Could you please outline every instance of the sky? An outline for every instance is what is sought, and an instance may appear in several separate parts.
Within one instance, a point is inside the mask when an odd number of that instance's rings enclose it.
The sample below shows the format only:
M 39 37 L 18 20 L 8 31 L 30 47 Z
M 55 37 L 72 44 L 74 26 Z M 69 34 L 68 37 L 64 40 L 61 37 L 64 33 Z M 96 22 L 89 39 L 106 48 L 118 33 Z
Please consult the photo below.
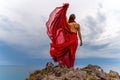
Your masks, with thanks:
M 46 64 L 45 59 L 52 61 L 49 52 L 50 42 L 51 42 L 49 38 L 46 33 L 46 21 L 48 20 L 49 16 L 49 15 L 56 7 L 61 6 L 65 3 L 69 3 L 70 5 L 67 12 L 67 18 L 70 14 L 74 13 L 76 16 L 76 21 L 80 24 L 83 41 L 83 45 L 82 47 L 78 46 L 76 54 L 76 61 L 75 66 L 85 66 L 89 64 L 92 64 L 99 65 L 105 70 L 111 70 L 111 69 L 120 73 L 120 39 L 119 34 L 120 36 L 120 4 L 119 6 L 120 0 L 0 0 L 0 65 L 38 65 L 42 64 L 42 65 Z

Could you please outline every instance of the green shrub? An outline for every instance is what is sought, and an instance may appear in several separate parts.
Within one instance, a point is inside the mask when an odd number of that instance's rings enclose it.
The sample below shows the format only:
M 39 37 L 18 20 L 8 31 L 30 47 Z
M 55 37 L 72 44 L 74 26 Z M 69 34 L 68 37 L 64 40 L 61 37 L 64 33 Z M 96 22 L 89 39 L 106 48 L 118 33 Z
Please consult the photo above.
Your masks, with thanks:
M 93 76 L 88 79 L 90 80 L 96 80 L 96 77 Z

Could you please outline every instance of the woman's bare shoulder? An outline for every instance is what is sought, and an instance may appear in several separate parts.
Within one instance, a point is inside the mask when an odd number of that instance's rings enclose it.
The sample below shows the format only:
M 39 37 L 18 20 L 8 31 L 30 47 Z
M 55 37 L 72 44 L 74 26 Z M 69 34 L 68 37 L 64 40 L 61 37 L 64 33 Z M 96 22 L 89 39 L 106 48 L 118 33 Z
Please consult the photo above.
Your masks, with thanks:
M 79 28 L 80 26 L 80 24 L 79 23 L 75 23 L 76 28 Z
M 78 24 L 77 22 L 76 25 L 80 26 L 79 22 Z

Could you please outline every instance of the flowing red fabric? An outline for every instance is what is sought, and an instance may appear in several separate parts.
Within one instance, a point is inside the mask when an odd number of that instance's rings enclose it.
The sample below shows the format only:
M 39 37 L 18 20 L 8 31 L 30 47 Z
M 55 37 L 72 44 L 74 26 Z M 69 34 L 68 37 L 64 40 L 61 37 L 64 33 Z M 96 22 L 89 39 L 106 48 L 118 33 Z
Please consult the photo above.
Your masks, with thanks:
M 52 42 L 50 45 L 50 54 L 54 61 L 59 63 L 60 64 L 61 64 L 69 68 L 69 67 L 73 67 L 74 66 L 75 56 L 76 50 L 78 45 L 78 41 L 77 34 L 70 31 L 69 27 L 67 26 L 66 17 L 66 13 L 67 9 L 69 6 L 69 4 L 67 3 L 63 5 L 63 6 L 55 8 L 51 14 L 50 13 L 49 19 L 46 23 L 47 29 L 47 33 L 50 38 Z

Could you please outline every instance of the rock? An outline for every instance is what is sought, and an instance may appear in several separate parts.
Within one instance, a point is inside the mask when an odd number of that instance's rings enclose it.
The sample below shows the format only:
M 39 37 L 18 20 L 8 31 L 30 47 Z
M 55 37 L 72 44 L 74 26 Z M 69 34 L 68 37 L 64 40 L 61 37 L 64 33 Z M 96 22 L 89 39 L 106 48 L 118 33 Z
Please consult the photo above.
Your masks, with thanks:
M 54 64 L 50 62 L 47 63 L 45 68 L 41 70 L 37 70 L 33 73 L 30 74 L 29 78 L 25 79 L 28 80 L 120 80 L 120 76 L 117 72 L 110 70 L 110 72 L 108 73 L 104 72 L 102 68 L 100 66 L 94 65 L 89 64 L 89 65 L 83 68 L 75 68 L 77 69 L 73 68 L 67 68 L 61 65 L 54 66 Z
M 91 76 L 96 76 L 96 78 L 99 78 L 101 80 L 108 80 L 108 77 L 101 67 L 100 67 L 96 65 L 92 65 L 90 64 L 86 67 L 82 69 L 88 73 L 86 74 L 89 74 Z
M 61 71 L 59 71 L 55 73 L 56 78 L 57 77 L 60 77 L 62 75 Z
M 109 75 L 110 76 L 112 80 L 120 80 L 120 76 L 117 72 L 110 70 Z
M 53 63 L 49 62 L 46 64 L 46 67 L 53 67 L 55 65 Z

